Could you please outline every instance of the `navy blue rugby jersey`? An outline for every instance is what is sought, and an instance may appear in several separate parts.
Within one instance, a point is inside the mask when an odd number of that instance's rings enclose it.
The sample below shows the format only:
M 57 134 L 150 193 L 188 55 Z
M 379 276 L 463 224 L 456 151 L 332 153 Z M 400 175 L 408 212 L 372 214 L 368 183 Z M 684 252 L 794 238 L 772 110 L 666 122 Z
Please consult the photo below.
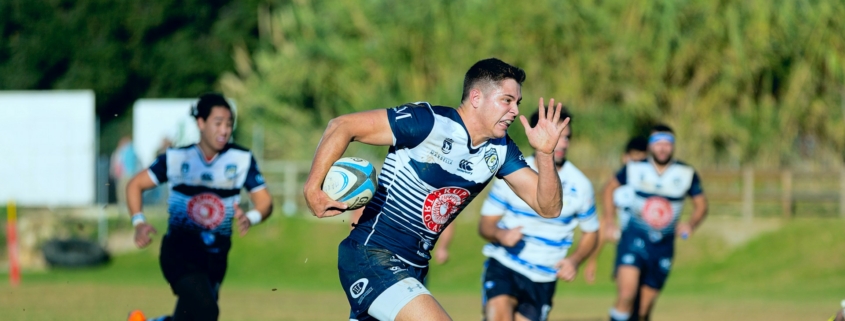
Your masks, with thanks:
M 472 146 L 468 132 L 456 109 L 442 106 L 433 106 L 425 102 L 420 102 L 387 109 L 388 118 L 393 134 L 393 142 L 379 175 L 378 187 L 372 201 L 368 203 L 361 218 L 349 237 L 363 245 L 374 245 L 390 250 L 400 259 L 413 266 L 424 267 L 431 258 L 430 252 L 441 232 L 486 185 L 495 176 L 500 178 L 528 166 L 515 143 L 507 136 L 502 138 L 489 140 L 477 146 Z
M 264 180 L 259 171 L 254 158 L 249 150 L 234 144 L 227 144 L 211 161 L 206 161 L 199 147 L 195 144 L 186 147 L 169 149 L 163 154 L 159 155 L 147 171 L 155 184 L 169 183 L 168 213 L 169 211 L 168 231 L 176 230 L 196 232 L 203 232 L 204 237 L 209 233 L 227 237 L 231 236 L 234 211 L 234 205 L 240 201 L 240 190 L 245 187 L 250 193 L 265 188 Z
M 675 159 L 670 163 L 662 174 L 658 172 L 650 159 L 628 163 L 615 175 L 618 182 L 624 186 L 630 186 L 635 193 L 630 205 L 632 216 L 628 224 L 628 228 L 632 228 L 649 235 L 651 241 L 657 242 L 665 237 L 674 235 L 676 226 L 683 210 L 685 196 L 694 197 L 703 193 L 701 180 L 693 167 Z

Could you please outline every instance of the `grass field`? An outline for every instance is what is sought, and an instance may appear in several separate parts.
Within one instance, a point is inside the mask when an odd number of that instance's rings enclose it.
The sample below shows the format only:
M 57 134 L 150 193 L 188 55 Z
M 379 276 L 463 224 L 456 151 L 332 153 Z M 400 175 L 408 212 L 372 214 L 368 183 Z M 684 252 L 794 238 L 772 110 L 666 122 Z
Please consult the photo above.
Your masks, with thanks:
M 653 320 L 824 320 L 832 314 L 845 294 L 845 222 L 835 219 L 804 219 L 789 221 L 740 243 L 728 241 L 722 236 L 725 230 L 745 231 L 753 229 L 753 225 L 745 226 L 738 220 L 712 218 L 696 237 L 678 244 L 675 266 L 663 295 L 659 301 Z M 275 217 L 243 239 L 235 237 L 229 272 L 221 292 L 222 320 L 344 320 L 349 314 L 336 274 L 336 245 L 347 233 L 346 225 L 312 219 Z M 59 270 L 25 273 L 22 285 L 11 289 L 4 275 L 0 283 L 0 320 L 124 320 L 127 311 L 140 308 L 152 316 L 169 313 L 175 300 L 157 268 L 158 241 L 151 248 L 119 255 L 106 267 L 83 270 Z M 476 236 L 474 224 L 468 220 L 460 222 L 449 264 L 433 266 L 430 276 L 430 289 L 455 320 L 479 320 L 480 256 L 482 241 Z M 604 320 L 614 295 L 614 288 L 609 278 L 613 250 L 602 252 L 598 283 L 590 285 L 578 280 L 570 284 L 559 284 L 551 320 Z

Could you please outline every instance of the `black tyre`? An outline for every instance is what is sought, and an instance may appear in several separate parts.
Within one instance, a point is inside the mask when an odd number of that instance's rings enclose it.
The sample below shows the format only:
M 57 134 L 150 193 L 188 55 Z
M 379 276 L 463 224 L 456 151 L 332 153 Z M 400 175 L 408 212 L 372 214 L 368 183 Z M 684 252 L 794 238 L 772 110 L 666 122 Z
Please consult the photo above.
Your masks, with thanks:
M 54 239 L 47 242 L 42 248 L 43 253 L 48 264 L 53 267 L 78 268 L 96 266 L 104 264 L 109 261 L 109 255 L 100 245 L 95 242 L 79 239 L 74 239 L 62 240 Z

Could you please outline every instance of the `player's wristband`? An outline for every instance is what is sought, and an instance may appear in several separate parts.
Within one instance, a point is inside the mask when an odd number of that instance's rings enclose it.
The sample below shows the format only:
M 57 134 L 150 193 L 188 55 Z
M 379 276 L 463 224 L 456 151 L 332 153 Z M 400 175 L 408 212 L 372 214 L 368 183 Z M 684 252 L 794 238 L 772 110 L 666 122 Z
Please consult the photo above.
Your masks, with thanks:
M 245 214 L 251 225 L 256 225 L 262 222 L 263 218 L 262 214 L 258 211 L 255 209 L 253 209 L 249 211 Z
M 140 224 L 145 223 L 146 223 L 146 220 L 144 214 L 141 212 L 139 212 L 132 215 L 131 220 L 133 227 L 135 227 Z

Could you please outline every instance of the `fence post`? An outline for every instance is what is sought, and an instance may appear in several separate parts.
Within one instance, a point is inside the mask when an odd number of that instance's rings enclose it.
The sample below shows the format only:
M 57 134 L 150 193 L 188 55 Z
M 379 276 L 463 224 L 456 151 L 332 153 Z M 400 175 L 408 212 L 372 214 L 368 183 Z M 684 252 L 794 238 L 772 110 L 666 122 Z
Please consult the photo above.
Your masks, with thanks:
M 844 167 L 840 169 L 840 191 L 839 202 L 840 200 L 839 208 L 840 216 L 841 218 L 845 218 L 845 167 Z
M 742 213 L 743 217 L 746 221 L 750 221 L 753 219 L 754 203 L 754 172 L 752 167 L 748 166 L 743 169 L 743 200 Z
M 297 190 L 297 175 L 298 173 L 297 162 L 293 161 L 285 162 L 284 179 L 284 198 L 283 211 L 286 216 L 291 216 L 295 214 L 297 210 L 296 200 Z
M 793 214 L 793 175 L 791 169 L 783 169 L 781 177 L 781 197 L 782 213 L 784 218 L 791 218 Z

